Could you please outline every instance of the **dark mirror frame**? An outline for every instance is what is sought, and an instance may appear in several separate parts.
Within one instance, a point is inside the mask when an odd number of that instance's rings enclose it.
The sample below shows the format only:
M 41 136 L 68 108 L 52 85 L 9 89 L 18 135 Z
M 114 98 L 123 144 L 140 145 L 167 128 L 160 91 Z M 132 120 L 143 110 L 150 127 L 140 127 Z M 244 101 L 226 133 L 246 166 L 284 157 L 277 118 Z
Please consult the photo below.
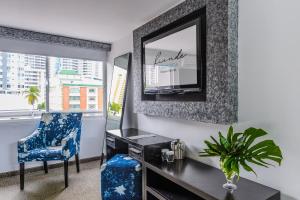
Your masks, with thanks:
M 126 71 L 127 69 L 126 81 L 124 95 L 123 99 L 120 123 L 119 129 L 122 129 L 123 123 L 124 114 L 126 103 L 126 101 L 128 86 L 130 76 L 132 57 L 132 53 L 128 53 L 124 54 L 115 58 L 114 57 L 114 62 L 112 74 L 113 74 L 114 70 L 114 67 L 117 66 L 121 68 L 123 67 L 117 64 L 118 62 L 122 62 L 123 58 L 126 58 L 127 56 L 127 63 L 123 63 L 126 64 L 127 64 L 127 66 Z M 111 87 L 109 91 L 110 91 L 108 100 L 108 104 L 107 109 L 105 130 L 109 130 L 107 128 L 108 116 L 108 112 L 110 100 L 111 92 Z M 112 85 L 113 77 L 112 75 L 111 85 Z
M 127 67 L 126 83 L 125 87 L 125 91 L 123 101 L 122 111 L 121 116 L 119 129 L 122 129 L 123 123 L 124 112 L 126 107 L 126 100 L 129 80 L 130 78 L 131 67 L 132 61 L 132 53 L 127 53 L 125 54 L 124 54 L 115 58 L 114 57 L 114 62 L 113 69 L 116 64 L 116 61 L 119 59 L 126 57 L 128 58 Z M 102 150 L 100 160 L 100 168 L 104 161 L 104 152 L 106 137 L 106 132 L 104 134 L 104 135 L 102 143 Z M 107 108 L 106 117 L 105 132 L 106 130 L 107 131 L 108 112 L 108 105 Z M 111 88 L 109 89 L 110 93 L 109 94 L 108 103 L 110 102 Z M 113 80 L 113 75 L 112 77 L 111 84 Z M 113 71 L 112 72 L 113 74 Z
M 141 59 L 142 67 L 141 65 L 142 95 L 142 100 L 159 101 L 206 101 L 206 8 L 204 7 L 185 16 L 164 27 L 141 38 Z M 180 94 L 144 94 L 144 81 L 145 49 L 145 45 L 149 43 L 160 39 L 170 35 L 177 32 L 193 26 L 196 25 L 196 36 L 197 45 L 196 43 L 197 61 L 197 84 L 178 87 L 176 88 L 182 88 L 199 86 L 201 90 L 198 92 L 191 92 Z

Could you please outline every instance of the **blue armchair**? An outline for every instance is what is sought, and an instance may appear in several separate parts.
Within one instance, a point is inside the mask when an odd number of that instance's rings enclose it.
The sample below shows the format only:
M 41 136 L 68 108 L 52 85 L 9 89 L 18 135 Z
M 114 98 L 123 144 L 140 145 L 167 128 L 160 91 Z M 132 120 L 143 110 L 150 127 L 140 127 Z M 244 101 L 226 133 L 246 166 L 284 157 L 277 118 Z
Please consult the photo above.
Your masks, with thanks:
M 80 137 L 81 135 L 81 123 L 82 113 L 43 113 L 38 128 L 29 136 L 18 141 L 18 161 L 20 165 L 20 189 L 23 190 L 24 188 L 24 182 L 25 162 L 36 161 L 43 161 L 45 173 L 48 173 L 47 161 L 54 160 L 64 160 L 65 187 L 68 187 L 68 160 L 75 155 L 75 157 L 77 170 L 78 174 L 80 170 L 79 165 Z

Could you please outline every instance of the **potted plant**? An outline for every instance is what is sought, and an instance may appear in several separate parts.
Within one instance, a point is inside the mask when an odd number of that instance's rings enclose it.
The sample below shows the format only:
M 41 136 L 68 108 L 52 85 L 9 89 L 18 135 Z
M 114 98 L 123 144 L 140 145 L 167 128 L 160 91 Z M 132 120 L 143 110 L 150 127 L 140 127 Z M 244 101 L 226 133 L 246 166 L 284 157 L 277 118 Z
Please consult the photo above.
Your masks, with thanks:
M 273 140 L 264 140 L 254 144 L 255 140 L 260 137 L 267 135 L 267 132 L 262 129 L 250 128 L 246 129 L 243 133 L 234 133 L 231 125 L 225 138 L 220 131 L 218 140 L 211 136 L 212 141 L 205 141 L 207 148 L 200 152 L 200 157 L 211 157 L 215 156 L 220 157 L 220 167 L 224 174 L 226 178 L 227 182 L 222 186 L 231 192 L 238 188 L 233 182 L 235 177 L 239 180 L 240 170 L 241 167 L 247 171 L 252 172 L 256 175 L 256 173 L 250 165 L 249 167 L 249 163 L 260 166 L 265 167 L 274 166 L 269 161 L 276 162 L 279 166 L 283 158 L 281 151 L 279 146 L 275 144 Z

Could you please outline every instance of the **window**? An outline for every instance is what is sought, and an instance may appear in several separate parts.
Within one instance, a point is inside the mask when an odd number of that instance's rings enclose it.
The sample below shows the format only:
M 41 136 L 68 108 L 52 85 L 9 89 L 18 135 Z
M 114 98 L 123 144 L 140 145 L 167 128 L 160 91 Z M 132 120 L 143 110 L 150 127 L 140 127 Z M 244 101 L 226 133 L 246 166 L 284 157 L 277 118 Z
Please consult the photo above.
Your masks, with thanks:
M 95 61 L 78 59 L 54 57 L 6 52 L 0 52 L 1 63 L 0 68 L 0 77 L 1 81 L 0 92 L 0 116 L 4 116 L 8 113 L 19 113 L 28 114 L 33 112 L 39 112 L 40 110 L 55 111 L 62 111 L 103 112 L 103 63 L 99 61 Z M 28 95 L 34 96 L 35 101 L 29 102 Z M 94 105 L 89 105 L 90 99 L 94 99 Z M 45 102 L 49 102 L 48 106 Z M 98 101 L 95 99 L 101 99 Z
M 95 89 L 89 89 L 89 93 L 95 93 Z
M 89 107 L 90 110 L 92 110 L 96 109 L 96 105 L 94 104 L 90 104 Z
M 95 101 L 96 99 L 96 97 L 92 96 L 93 97 L 89 97 L 90 102 L 91 101 Z
M 71 87 L 70 89 L 70 93 L 80 93 L 80 88 L 78 86 L 77 88 Z
M 80 96 L 70 96 L 70 100 L 76 101 L 80 100 Z
M 80 105 L 76 104 L 72 104 L 74 105 L 70 105 L 70 108 L 73 110 L 79 110 L 80 109 Z

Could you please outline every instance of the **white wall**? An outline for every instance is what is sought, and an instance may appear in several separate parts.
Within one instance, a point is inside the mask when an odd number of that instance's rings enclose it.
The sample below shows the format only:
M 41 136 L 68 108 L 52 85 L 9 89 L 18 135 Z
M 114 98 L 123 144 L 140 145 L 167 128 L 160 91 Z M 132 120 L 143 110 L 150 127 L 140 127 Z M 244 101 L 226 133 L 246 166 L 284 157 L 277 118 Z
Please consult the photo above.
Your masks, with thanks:
M 29 120 L 18 120 L 4 121 L 0 121 L 0 159 L 0 173 L 11 171 L 20 169 L 17 160 L 17 141 L 31 134 L 33 130 L 38 126 L 39 119 L 31 119 Z M 83 120 L 81 140 L 81 147 L 80 158 L 87 158 L 91 157 L 100 156 L 101 152 L 102 144 L 102 140 L 104 135 L 104 131 L 105 119 L 102 117 L 85 117 Z M 40 162 L 26 162 L 26 168 L 36 166 L 40 166 L 43 164 Z M 55 162 L 49 162 L 50 164 Z
M 239 21 L 239 123 L 234 124 L 235 130 L 243 130 L 251 126 L 260 127 L 266 130 L 270 133 L 269 137 L 277 142 L 283 150 L 284 160 L 281 167 L 271 168 L 267 169 L 255 167 L 258 177 L 254 175 L 242 172 L 242 176 L 278 189 L 283 193 L 282 200 L 300 199 L 300 184 L 299 180 L 300 174 L 299 169 L 300 165 L 299 148 L 300 135 L 298 126 L 300 117 L 297 115 L 300 111 L 300 105 L 299 101 L 300 97 L 300 71 L 299 62 L 300 28 L 299 24 L 300 14 L 300 0 L 288 0 L 284 1 L 280 0 L 240 0 Z M 227 130 L 227 126 L 179 120 L 144 116 L 139 113 L 137 117 L 138 124 L 137 128 L 152 132 L 175 138 L 181 138 L 188 146 L 188 155 L 194 158 L 218 167 L 218 161 L 215 159 L 200 159 L 197 155 L 200 148 L 204 147 L 203 141 L 211 135 L 216 135 L 219 130 L 224 132 Z M 132 50 L 132 43 L 117 42 L 112 45 L 124 49 Z M 128 41 L 132 42 L 132 37 L 127 36 L 121 41 Z

